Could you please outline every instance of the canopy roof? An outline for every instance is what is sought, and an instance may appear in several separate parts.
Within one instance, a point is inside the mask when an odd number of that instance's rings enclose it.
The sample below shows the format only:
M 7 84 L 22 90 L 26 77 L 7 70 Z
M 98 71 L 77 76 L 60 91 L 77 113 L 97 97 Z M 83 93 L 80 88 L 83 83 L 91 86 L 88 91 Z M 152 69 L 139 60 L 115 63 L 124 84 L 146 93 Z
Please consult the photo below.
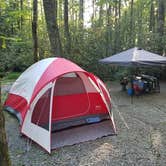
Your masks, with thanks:
M 115 64 L 123 66 L 132 66 L 149 65 L 154 65 L 156 66 L 166 64 L 166 57 L 161 56 L 159 55 L 145 50 L 137 47 L 135 47 L 130 49 L 129 49 L 116 54 L 106 58 L 99 60 L 99 62 L 107 64 Z

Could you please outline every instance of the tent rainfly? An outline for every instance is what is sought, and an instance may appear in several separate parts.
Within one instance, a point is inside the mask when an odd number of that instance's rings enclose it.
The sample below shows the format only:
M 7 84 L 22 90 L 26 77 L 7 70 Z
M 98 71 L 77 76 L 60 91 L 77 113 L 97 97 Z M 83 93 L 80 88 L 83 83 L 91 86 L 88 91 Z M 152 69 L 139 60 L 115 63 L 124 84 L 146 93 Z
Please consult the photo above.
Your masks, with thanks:
M 52 149 L 81 142 L 95 139 L 104 136 L 115 134 L 116 130 L 111 109 L 111 98 L 103 82 L 96 76 L 84 70 L 72 62 L 63 58 L 47 58 L 36 63 L 31 66 L 24 72 L 21 75 L 14 83 L 9 93 L 4 105 L 5 110 L 15 115 L 18 119 L 21 126 L 21 133 L 29 138 L 38 144 L 50 153 Z

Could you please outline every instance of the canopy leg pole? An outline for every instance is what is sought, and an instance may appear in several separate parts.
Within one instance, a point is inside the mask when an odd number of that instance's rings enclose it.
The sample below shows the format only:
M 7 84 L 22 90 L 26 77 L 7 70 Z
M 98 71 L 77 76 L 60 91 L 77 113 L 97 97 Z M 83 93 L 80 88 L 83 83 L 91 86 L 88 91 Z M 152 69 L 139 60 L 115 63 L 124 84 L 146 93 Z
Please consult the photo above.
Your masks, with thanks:
M 133 95 L 131 95 L 130 99 L 132 106 L 133 104 Z
M 28 137 L 26 143 L 26 151 L 29 152 L 31 148 L 32 143 L 32 139 L 31 141 Z

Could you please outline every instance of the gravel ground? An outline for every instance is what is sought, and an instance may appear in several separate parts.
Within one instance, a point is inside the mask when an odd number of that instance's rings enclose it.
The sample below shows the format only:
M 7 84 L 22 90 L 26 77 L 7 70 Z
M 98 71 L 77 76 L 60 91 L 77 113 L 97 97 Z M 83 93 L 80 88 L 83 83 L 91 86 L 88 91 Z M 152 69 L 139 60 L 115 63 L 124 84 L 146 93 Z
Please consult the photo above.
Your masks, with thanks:
M 118 135 L 105 137 L 92 141 L 90 141 L 71 146 L 67 146 L 53 151 L 51 155 L 47 154 L 44 150 L 34 143 L 30 142 L 25 138 L 20 136 L 19 131 L 19 126 L 17 120 L 7 113 L 5 112 L 7 137 L 8 139 L 10 154 L 13 166 L 56 166 L 54 165 L 63 166 L 92 166 L 90 165 L 99 166 L 131 166 L 166 166 L 166 104 L 165 100 L 166 96 L 166 83 L 161 83 L 161 93 L 148 94 L 143 96 L 133 97 L 133 105 L 131 99 L 126 93 L 120 91 L 120 86 L 116 83 L 110 83 L 111 88 L 110 89 L 112 98 L 115 123 L 118 131 Z

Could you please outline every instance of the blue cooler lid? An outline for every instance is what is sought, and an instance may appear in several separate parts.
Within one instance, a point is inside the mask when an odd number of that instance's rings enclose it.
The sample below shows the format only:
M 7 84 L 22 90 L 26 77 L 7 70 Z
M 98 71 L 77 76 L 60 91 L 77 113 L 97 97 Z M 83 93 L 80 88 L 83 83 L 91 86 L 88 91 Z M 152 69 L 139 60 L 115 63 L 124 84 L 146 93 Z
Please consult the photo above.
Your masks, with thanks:
M 133 89 L 131 88 L 130 87 L 127 91 L 128 95 L 131 95 L 129 96 L 133 95 Z

